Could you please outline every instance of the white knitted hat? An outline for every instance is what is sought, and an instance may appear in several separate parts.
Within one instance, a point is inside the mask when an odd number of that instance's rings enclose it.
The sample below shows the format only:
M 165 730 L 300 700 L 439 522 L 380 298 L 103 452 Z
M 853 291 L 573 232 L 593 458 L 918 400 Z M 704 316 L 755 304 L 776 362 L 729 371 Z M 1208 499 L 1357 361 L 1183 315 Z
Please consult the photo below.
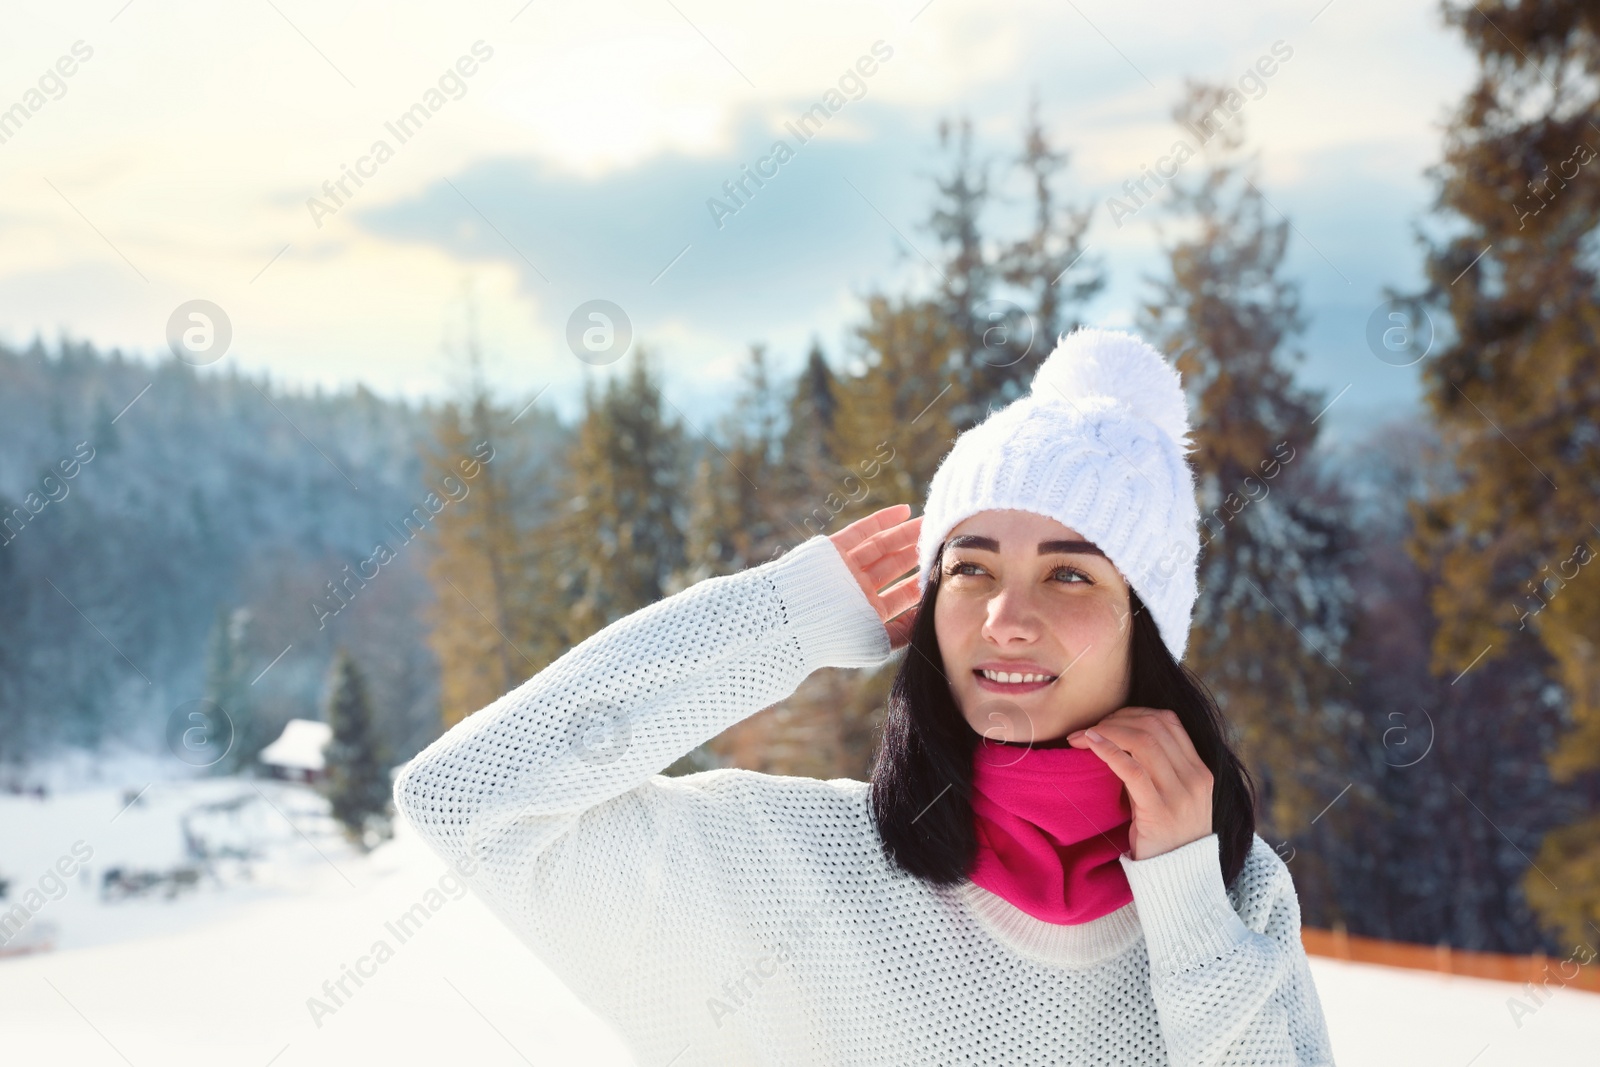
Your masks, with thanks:
M 937 551 L 956 524 L 989 509 L 1018 509 L 1054 518 L 1099 546 L 1145 603 L 1174 659 L 1183 660 L 1197 589 L 1197 564 L 1200 546 L 1194 476 L 1185 455 L 1191 451 L 1187 406 L 1178 372 L 1150 344 L 1127 332 L 1083 328 L 1063 337 L 1035 374 L 1030 393 L 997 411 L 959 436 L 931 481 L 919 538 L 919 589 L 925 589 Z

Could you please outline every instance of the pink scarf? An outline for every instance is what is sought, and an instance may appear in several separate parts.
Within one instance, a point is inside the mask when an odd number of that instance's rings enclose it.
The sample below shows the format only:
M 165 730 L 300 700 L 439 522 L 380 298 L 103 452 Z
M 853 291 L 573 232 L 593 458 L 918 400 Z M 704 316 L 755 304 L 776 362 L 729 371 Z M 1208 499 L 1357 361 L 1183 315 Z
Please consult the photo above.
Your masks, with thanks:
M 969 879 L 1038 919 L 1057 924 L 1085 923 L 1123 907 L 1134 898 L 1118 856 L 1127 851 L 1131 811 L 1120 779 L 1091 750 L 1066 747 L 1040 748 L 994 742 L 982 737 L 975 754 L 972 804 L 979 841 L 978 854 Z

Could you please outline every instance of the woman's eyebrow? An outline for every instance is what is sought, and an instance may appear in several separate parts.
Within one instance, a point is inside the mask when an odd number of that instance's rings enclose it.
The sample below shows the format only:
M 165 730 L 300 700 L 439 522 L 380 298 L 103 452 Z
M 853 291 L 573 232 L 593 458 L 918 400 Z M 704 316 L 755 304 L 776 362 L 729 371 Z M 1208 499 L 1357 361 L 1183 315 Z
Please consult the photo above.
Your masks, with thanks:
M 1044 555 L 1061 553 L 1074 554 L 1087 554 L 1104 556 L 1104 552 L 1092 542 L 1080 540 L 1056 540 L 1040 542 L 1037 547 L 1039 555 Z M 1001 549 L 998 540 L 984 536 L 968 534 L 951 538 L 946 544 L 946 548 L 969 548 L 997 552 Z

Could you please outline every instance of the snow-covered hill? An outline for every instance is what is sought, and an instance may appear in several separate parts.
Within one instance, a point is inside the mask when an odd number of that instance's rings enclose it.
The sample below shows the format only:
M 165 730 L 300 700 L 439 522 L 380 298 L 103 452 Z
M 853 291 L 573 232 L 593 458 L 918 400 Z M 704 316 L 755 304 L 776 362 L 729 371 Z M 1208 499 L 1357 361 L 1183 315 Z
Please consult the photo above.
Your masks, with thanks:
M 619 1039 L 507 932 L 402 823 L 394 840 L 364 857 L 342 842 L 316 793 L 289 783 L 215 779 L 151 784 L 130 807 L 137 784 L 34 797 L 0 796 L 0 874 L 11 879 L 7 908 L 33 887 L 43 902 L 28 923 L 54 925 L 55 949 L 0 959 L 0 1058 L 7 1064 L 249 1065 L 498 1063 L 607 1067 L 632 1063 Z M 1313 959 L 1340 1064 L 1373 1067 L 1443 1063 L 1452 1067 L 1591 1062 L 1600 1025 L 1600 995 L 1561 989 L 1518 1027 L 1506 1004 L 1515 986 Z M 102 896 L 105 871 L 122 868 L 122 884 L 138 885 L 128 871 L 165 875 L 148 890 Z M 193 859 L 197 852 L 228 853 L 208 866 Z M 188 865 L 202 868 L 193 880 L 169 876 Z M 71 877 L 46 877 L 65 856 Z

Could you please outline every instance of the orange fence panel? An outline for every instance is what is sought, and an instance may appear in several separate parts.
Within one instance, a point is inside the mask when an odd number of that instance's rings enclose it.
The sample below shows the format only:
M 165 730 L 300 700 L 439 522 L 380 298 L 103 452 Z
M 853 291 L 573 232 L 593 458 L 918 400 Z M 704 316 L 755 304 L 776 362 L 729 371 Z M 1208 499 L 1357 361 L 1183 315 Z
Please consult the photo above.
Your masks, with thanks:
M 1306 952 L 1310 955 L 1402 968 L 1498 980 L 1518 984 L 1531 983 L 1537 986 L 1564 987 L 1600 993 L 1600 966 L 1596 966 L 1596 953 L 1589 946 L 1578 946 L 1566 957 L 1556 958 L 1540 955 L 1523 956 L 1458 950 L 1444 944 L 1433 946 L 1390 941 L 1349 934 L 1342 929 L 1326 930 L 1306 927 L 1301 930 Z

